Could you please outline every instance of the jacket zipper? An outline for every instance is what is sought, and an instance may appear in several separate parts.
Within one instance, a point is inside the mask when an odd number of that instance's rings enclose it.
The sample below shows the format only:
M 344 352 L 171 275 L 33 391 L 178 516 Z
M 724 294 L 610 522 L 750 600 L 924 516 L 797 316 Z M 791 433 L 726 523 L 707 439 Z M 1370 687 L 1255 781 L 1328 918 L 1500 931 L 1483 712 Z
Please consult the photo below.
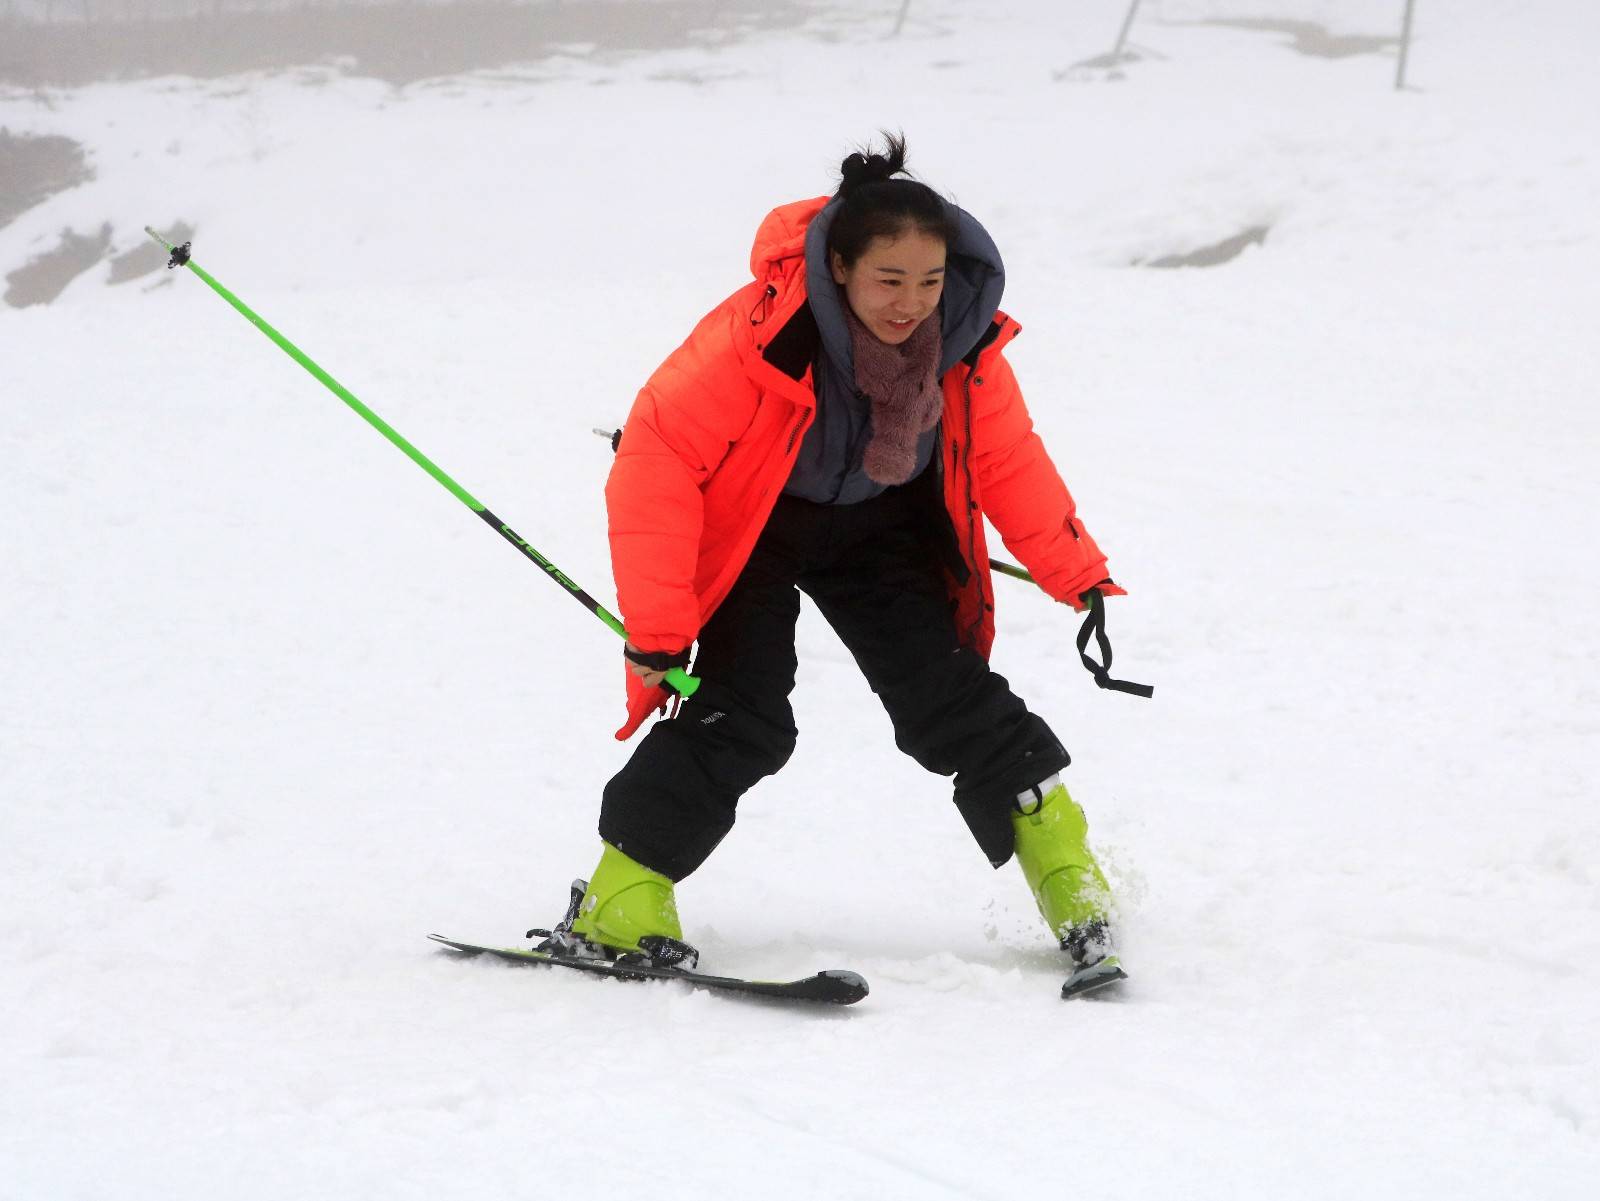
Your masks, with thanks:
M 954 447 L 965 485 L 966 515 L 968 530 L 967 552 L 975 559 L 976 553 L 975 521 L 974 516 L 976 505 L 972 498 L 971 453 L 972 429 L 972 381 L 977 369 L 976 365 L 969 367 L 963 381 L 965 447 Z M 980 604 L 976 626 L 981 628 L 984 614 L 990 607 L 982 585 L 983 573 L 974 561 L 972 567 Z

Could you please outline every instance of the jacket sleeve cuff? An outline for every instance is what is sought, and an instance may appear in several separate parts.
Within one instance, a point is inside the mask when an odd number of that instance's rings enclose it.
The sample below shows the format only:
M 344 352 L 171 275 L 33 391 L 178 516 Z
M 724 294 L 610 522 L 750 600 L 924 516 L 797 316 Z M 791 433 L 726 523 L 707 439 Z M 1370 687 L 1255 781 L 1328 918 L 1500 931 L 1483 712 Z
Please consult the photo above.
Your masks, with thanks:
M 1096 582 L 1077 584 L 1062 600 L 1078 612 L 1086 612 L 1089 606 L 1083 599 L 1091 589 L 1097 589 L 1103 597 L 1127 595 L 1126 591 L 1108 578 L 1104 578 Z
M 625 611 L 623 617 L 626 626 L 628 643 L 639 651 L 648 653 L 663 652 L 671 654 L 685 650 L 693 644 L 697 635 L 696 628 L 685 623 L 690 619 L 686 614 L 657 622 L 645 620 L 636 613 L 631 620 Z

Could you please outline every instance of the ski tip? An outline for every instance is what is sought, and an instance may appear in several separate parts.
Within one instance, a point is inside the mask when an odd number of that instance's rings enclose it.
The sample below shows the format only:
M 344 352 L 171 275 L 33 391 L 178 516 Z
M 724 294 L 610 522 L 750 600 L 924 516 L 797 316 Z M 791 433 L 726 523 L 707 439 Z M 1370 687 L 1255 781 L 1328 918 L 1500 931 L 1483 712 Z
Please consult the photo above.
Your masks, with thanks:
M 818 977 L 837 982 L 841 985 L 859 990 L 863 995 L 870 991 L 869 986 L 864 977 L 853 971 L 841 969 L 827 969 L 818 973 Z
M 809 980 L 799 994 L 810 999 L 837 1004 L 853 1004 L 869 996 L 870 988 L 866 979 L 856 972 L 842 969 L 828 969 L 819 972 Z
M 488 949 L 477 945 L 460 942 L 438 934 L 428 934 L 428 939 L 451 949 L 468 954 L 478 954 Z
M 1074 972 L 1062 986 L 1061 997 L 1065 1000 L 1084 996 L 1126 980 L 1128 976 L 1113 956 Z

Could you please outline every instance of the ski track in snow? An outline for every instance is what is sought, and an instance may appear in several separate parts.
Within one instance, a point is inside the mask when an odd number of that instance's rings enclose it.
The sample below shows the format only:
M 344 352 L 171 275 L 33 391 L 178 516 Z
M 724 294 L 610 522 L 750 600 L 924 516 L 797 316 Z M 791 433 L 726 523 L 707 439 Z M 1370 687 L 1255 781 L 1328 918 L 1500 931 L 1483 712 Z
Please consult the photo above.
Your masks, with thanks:
M 0 508 L 7 570 L 0 591 L 0 962 L 8 1019 L 0 1033 L 0 1199 L 149 1198 L 676 1196 L 1007 1198 L 1109 1188 L 1120 1198 L 1580 1198 L 1600 1179 L 1600 822 L 1595 812 L 1597 504 L 1600 254 L 1591 5 L 1420 4 L 1407 94 L 1392 91 L 1393 55 L 1308 59 L 1266 33 L 1186 22 L 1271 15 L 1389 34 L 1400 4 L 1171 2 L 1140 17 L 1124 79 L 1055 74 L 1110 47 L 1125 5 L 917 2 L 899 39 L 883 39 L 900 6 L 668 54 L 574 53 L 515 71 L 407 86 L 291 72 L 203 82 L 172 78 L 0 95 L 0 125 L 84 143 L 97 174 L 0 228 L 2 268 L 110 219 L 119 253 L 150 223 L 194 222 L 196 259 L 609 606 L 599 438 L 696 318 L 744 278 L 749 238 L 768 207 L 822 191 L 850 141 L 903 126 L 917 171 L 986 221 L 1009 263 L 1007 308 L 1025 327 L 1011 355 L 1039 428 L 1129 596 L 1112 605 L 1117 673 L 1158 686 L 1152 703 L 1095 691 L 1077 663 L 1072 615 L 1001 579 L 995 664 L 1059 730 L 1120 902 L 1129 983 L 1116 999 L 1059 1002 L 1062 971 L 1014 868 L 990 872 L 934 779 L 897 754 L 881 709 L 814 611 L 802 618 L 797 755 L 747 799 L 739 826 L 679 899 L 708 969 L 783 979 L 828 966 L 862 971 L 874 993 L 852 1010 L 809 1011 L 451 957 L 424 934 L 508 941 L 560 914 L 568 880 L 593 865 L 598 791 L 620 762 L 621 671 L 611 638 L 187 273 L 109 287 L 96 268 L 47 306 L 0 310 Z M 1269 232 L 1230 263 L 1203 269 L 1141 269 L 1259 226 Z

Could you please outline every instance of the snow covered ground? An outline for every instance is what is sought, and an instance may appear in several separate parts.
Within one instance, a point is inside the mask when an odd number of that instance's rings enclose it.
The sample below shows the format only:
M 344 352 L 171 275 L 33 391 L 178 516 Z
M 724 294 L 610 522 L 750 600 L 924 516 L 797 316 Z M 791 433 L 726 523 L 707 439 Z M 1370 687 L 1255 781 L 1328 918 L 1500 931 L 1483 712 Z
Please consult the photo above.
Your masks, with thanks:
M 1026 328 L 1011 356 L 1046 440 L 1129 595 L 1110 614 L 1119 672 L 1157 685 L 1153 703 L 1097 692 L 1077 662 L 1070 614 L 1002 579 L 996 663 L 1075 753 L 1071 779 L 1121 896 L 1129 984 L 1117 1001 L 1061 1003 L 1060 968 L 1015 868 L 991 873 L 947 801 L 947 785 L 896 754 L 882 712 L 821 620 L 803 618 L 796 758 L 749 797 L 736 832 L 679 894 L 688 933 L 713 969 L 765 976 L 854 967 L 875 990 L 854 1010 L 814 1013 L 452 959 L 423 934 L 508 940 L 559 915 L 568 880 L 593 866 L 598 790 L 625 757 L 616 641 L 186 272 L 111 286 L 97 267 L 48 305 L 0 310 L 0 976 L 0 1198 L 745 1197 L 1581 1198 L 1600 1175 L 1600 835 L 1594 756 L 1599 726 L 1600 154 L 1597 8 L 1575 1 L 1420 3 L 1407 93 L 1393 91 L 1393 51 L 1324 59 L 1216 18 L 1295 18 L 1362 35 L 1396 32 L 1402 3 L 1147 2 L 1120 78 L 1070 65 L 1109 50 L 1126 8 L 1119 0 L 916 1 L 898 39 L 887 0 L 821 14 L 799 30 L 628 56 L 590 45 L 522 67 L 397 87 L 320 70 L 0 93 L 0 126 L 81 141 L 97 175 L 0 227 L 0 271 L 109 220 L 120 252 L 149 224 L 194 223 L 196 259 L 608 604 L 600 439 L 697 316 L 744 278 L 750 235 L 769 206 L 829 189 L 839 158 L 878 127 L 905 128 L 917 172 L 983 218 L 1008 257 L 1008 309 Z M 1264 241 L 1211 268 L 1135 267 L 1265 227 Z

